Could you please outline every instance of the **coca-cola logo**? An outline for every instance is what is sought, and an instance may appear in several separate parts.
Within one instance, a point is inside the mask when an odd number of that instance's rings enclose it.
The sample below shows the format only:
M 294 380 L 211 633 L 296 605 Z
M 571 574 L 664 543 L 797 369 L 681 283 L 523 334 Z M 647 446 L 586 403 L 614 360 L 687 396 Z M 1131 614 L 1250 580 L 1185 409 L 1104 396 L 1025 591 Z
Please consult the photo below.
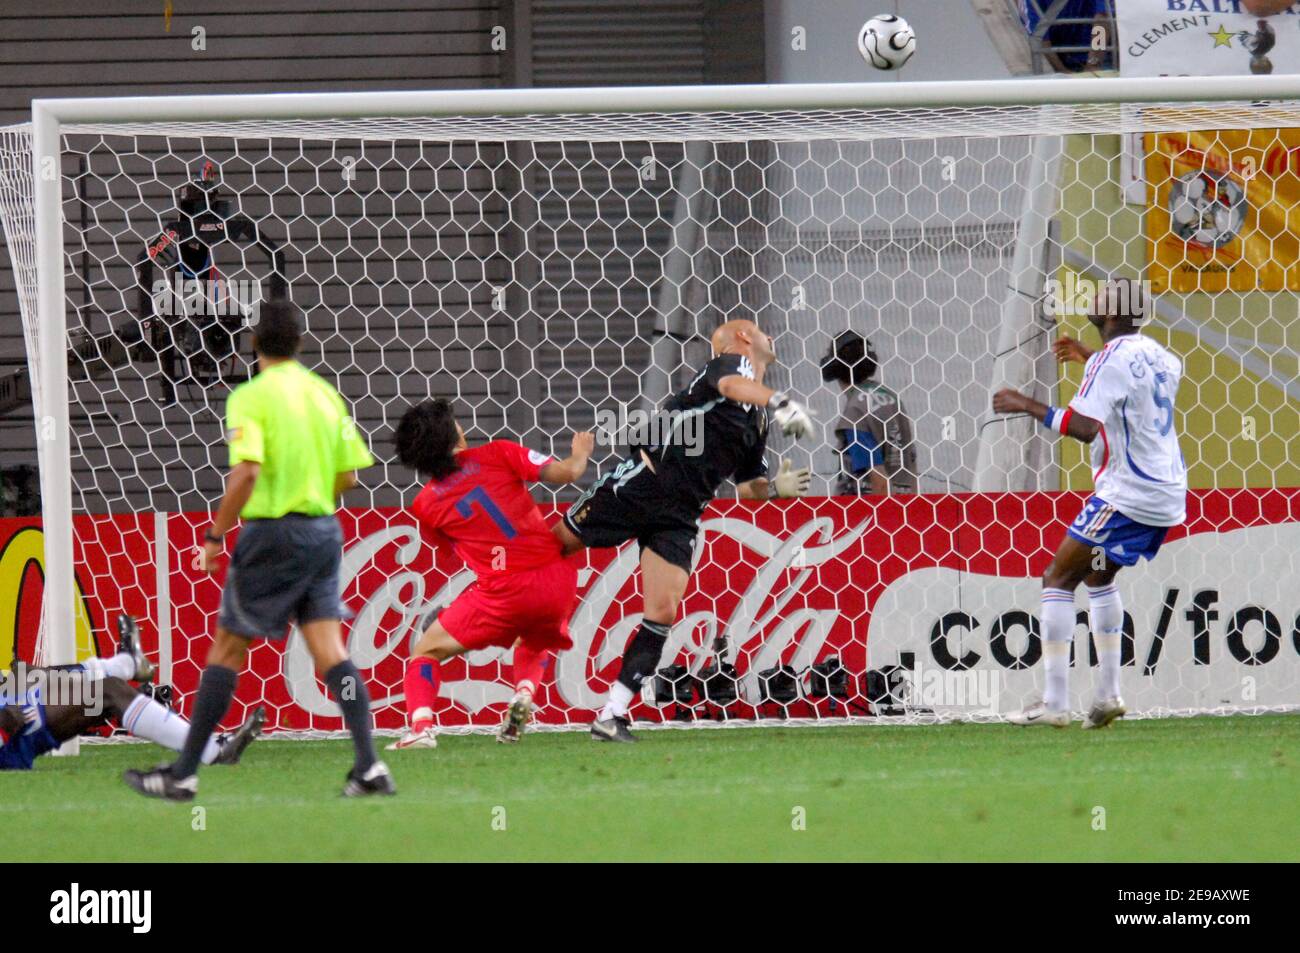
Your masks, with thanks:
M 829 592 L 813 595 L 821 567 L 856 547 L 871 524 L 870 518 L 848 527 L 829 517 L 813 516 L 786 532 L 774 532 L 730 515 L 702 520 L 703 545 L 697 546 L 697 570 L 704 568 L 710 592 L 688 593 L 683 616 L 673 628 L 661 665 L 684 653 L 693 661 L 712 653 L 719 636 L 725 643 L 723 659 L 741 669 L 740 698 L 755 699 L 754 673 L 786 661 L 799 669 L 817 660 L 841 614 Z M 348 651 L 361 671 L 373 670 L 394 655 L 404 657 L 432 612 L 447 605 L 474 580 L 470 570 L 431 574 L 412 568 L 425 545 L 415 524 L 396 523 L 360 536 L 344 553 L 340 577 L 344 592 L 377 563 L 387 567 L 381 580 L 364 592 L 349 626 Z M 640 601 L 634 594 L 639 555 L 636 546 L 627 546 L 602 568 L 580 571 L 581 595 L 570 626 L 574 647 L 556 658 L 553 698 L 567 708 L 586 710 L 601 707 L 609 684 L 595 676 L 615 663 L 641 620 Z M 291 639 L 285 653 L 284 676 L 291 700 L 310 715 L 335 716 L 338 709 L 323 691 L 301 639 Z M 508 700 L 512 689 L 499 679 L 472 676 L 443 684 L 442 693 L 472 713 Z M 716 565 L 706 556 L 714 546 L 737 546 L 748 555 L 749 576 L 728 571 L 723 598 L 716 592 Z M 494 659 L 507 660 L 509 649 L 488 649 L 467 654 L 470 674 Z M 401 696 L 372 683 L 372 703 L 378 708 L 400 704 Z

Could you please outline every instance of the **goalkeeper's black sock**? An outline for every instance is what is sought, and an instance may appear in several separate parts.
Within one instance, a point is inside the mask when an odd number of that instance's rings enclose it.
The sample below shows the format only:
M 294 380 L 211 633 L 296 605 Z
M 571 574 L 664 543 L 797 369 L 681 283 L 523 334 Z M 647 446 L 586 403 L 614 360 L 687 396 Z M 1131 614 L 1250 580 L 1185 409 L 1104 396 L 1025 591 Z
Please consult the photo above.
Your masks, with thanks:
M 618 681 L 634 693 L 639 691 L 645 678 L 651 675 L 657 665 L 670 631 L 670 624 L 644 620 L 625 651 Z
M 358 671 L 350 660 L 344 659 L 325 674 L 325 682 L 331 694 L 342 710 L 342 717 L 353 739 L 357 772 L 364 774 L 377 760 L 372 739 L 372 724 L 368 691 Z
M 208 741 L 227 712 L 234 695 L 238 674 L 235 670 L 219 665 L 208 665 L 203 672 L 187 736 L 179 755 L 170 770 L 174 778 L 183 779 L 195 774 Z
M 612 718 L 625 718 L 644 680 L 653 673 L 661 655 L 670 630 L 670 624 L 645 620 L 625 650 L 619 674 L 598 717 L 603 721 Z

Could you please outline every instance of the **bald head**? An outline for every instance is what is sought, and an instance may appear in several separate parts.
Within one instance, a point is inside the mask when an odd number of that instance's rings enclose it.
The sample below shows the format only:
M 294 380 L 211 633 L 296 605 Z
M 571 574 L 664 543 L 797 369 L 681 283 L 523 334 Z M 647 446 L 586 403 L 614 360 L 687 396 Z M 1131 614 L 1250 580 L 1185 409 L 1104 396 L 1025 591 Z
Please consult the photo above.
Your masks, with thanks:
M 712 347 L 715 354 L 727 353 L 735 348 L 742 334 L 751 339 L 758 330 L 757 324 L 748 320 L 738 319 L 725 322 L 714 331 L 711 338 Z
M 718 327 L 711 336 L 712 349 L 715 355 L 730 354 L 739 354 L 748 357 L 752 362 L 765 366 L 776 360 L 770 339 L 763 333 L 754 321 L 743 319 L 734 319 L 726 322 Z

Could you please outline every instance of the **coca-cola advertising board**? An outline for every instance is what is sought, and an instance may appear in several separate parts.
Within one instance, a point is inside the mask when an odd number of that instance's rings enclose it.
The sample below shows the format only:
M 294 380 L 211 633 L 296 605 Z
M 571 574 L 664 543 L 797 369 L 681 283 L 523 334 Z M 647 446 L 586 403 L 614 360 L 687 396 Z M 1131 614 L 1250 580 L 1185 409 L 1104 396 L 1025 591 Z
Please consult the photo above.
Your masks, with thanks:
M 866 671 L 901 665 L 906 673 L 909 712 L 942 717 L 994 717 L 1040 690 L 1039 577 L 1085 497 L 1075 493 L 1009 493 L 715 503 L 705 513 L 695 571 L 661 664 L 679 663 L 696 673 L 721 661 L 735 666 L 739 698 L 728 706 L 642 703 L 633 711 L 639 719 L 815 717 L 832 720 L 869 713 Z M 1131 708 L 1145 713 L 1300 706 L 1300 525 L 1300 489 L 1194 491 L 1186 524 L 1171 531 L 1157 560 L 1120 573 L 1126 612 L 1123 687 Z M 79 654 L 111 646 L 111 618 L 120 610 L 139 615 L 145 639 L 188 709 L 205 658 L 220 596 L 220 578 L 204 575 L 193 560 L 207 514 L 77 517 L 78 582 L 85 623 L 78 635 Z M 429 547 L 409 514 L 399 509 L 350 508 L 339 512 L 345 539 L 342 579 L 349 652 L 368 680 L 378 728 L 402 728 L 402 673 L 409 649 L 427 618 L 473 580 L 454 555 Z M 582 724 L 602 702 L 641 611 L 637 549 L 633 546 L 578 554 L 580 594 L 570 626 L 575 647 L 557 658 L 538 700 L 541 722 Z M 238 721 L 251 703 L 268 705 L 271 729 L 340 729 L 341 722 L 297 637 L 256 644 L 229 720 Z M 0 522 L 0 622 L 11 657 L 33 658 L 41 584 L 38 520 Z M 477 651 L 444 664 L 442 726 L 495 725 L 510 694 L 510 651 Z M 1074 685 L 1077 707 L 1084 707 L 1095 657 L 1086 628 L 1086 595 L 1079 592 Z M 787 706 L 764 703 L 757 675 L 784 664 L 800 675 L 800 698 Z M 811 697 L 808 668 L 835 657 L 847 672 L 847 697 Z

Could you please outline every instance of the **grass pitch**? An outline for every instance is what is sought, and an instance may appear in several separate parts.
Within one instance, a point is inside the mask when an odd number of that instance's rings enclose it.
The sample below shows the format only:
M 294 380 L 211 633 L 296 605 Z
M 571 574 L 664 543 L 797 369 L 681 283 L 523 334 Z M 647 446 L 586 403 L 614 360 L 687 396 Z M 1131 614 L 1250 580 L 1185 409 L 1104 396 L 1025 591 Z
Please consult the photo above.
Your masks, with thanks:
M 145 801 L 120 783 L 122 769 L 157 764 L 166 753 L 147 745 L 84 746 L 80 758 L 42 758 L 34 772 L 0 774 L 4 861 L 75 860 L 341 860 L 426 861 L 463 860 L 884 860 L 1289 861 L 1300 859 L 1300 816 L 1293 797 L 1300 786 L 1300 717 L 1278 716 L 1123 722 L 1103 732 L 983 725 L 646 731 L 637 746 L 596 745 L 583 733 L 529 734 L 517 748 L 505 748 L 487 737 L 446 737 L 437 751 L 384 752 L 400 788 L 397 798 L 349 802 L 337 796 L 351 755 L 348 741 L 258 742 L 237 768 L 206 768 L 194 806 Z

